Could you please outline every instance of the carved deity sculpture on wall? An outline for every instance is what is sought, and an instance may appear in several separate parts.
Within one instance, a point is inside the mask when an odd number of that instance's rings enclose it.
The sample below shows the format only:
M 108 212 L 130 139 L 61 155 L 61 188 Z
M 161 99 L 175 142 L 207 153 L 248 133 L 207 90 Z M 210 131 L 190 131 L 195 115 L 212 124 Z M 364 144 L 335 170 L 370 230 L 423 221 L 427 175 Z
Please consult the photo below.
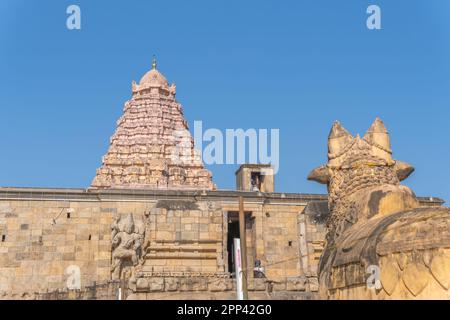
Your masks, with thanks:
M 116 216 L 111 228 L 112 232 L 111 236 L 112 242 L 112 264 L 111 271 L 113 280 L 118 280 L 125 277 L 127 273 L 129 277 L 133 272 L 133 268 L 137 266 L 142 256 L 144 237 L 145 239 L 145 229 L 141 221 L 135 222 L 134 218 L 132 214 L 129 214 L 124 217 L 120 215 Z

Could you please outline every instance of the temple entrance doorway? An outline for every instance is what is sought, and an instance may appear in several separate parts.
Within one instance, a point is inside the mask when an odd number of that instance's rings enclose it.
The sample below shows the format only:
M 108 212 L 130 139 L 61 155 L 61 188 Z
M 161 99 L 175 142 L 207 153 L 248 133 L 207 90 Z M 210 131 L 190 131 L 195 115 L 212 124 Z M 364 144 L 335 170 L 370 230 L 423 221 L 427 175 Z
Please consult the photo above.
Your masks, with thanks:
M 235 273 L 234 248 L 234 238 L 240 238 L 239 223 L 239 216 L 238 212 L 231 211 L 227 213 L 227 245 L 226 252 L 227 250 L 228 273 Z M 247 265 L 251 270 L 253 267 L 256 255 L 255 238 L 255 220 L 252 216 L 252 212 L 245 212 L 246 228 L 246 233 L 247 237 L 246 241 L 247 247 Z
M 235 238 L 239 238 L 239 221 L 229 219 L 228 224 L 227 248 L 228 256 L 228 272 L 233 273 L 235 272 L 234 249 L 234 240 Z

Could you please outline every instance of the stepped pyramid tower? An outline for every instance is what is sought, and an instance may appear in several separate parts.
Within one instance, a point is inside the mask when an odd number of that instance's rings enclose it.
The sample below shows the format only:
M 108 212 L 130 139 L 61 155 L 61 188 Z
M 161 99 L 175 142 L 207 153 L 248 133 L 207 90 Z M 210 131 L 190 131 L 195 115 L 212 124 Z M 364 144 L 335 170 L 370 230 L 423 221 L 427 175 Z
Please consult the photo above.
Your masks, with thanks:
M 194 148 L 194 143 L 183 115 L 182 106 L 175 100 L 176 88 L 175 84 L 170 85 L 166 79 L 157 69 L 156 59 L 153 59 L 152 69 L 143 76 L 138 85 L 134 80 L 132 86 L 132 98 L 124 104 L 124 113 L 117 123 L 117 130 L 111 138 L 108 152 L 102 159 L 102 166 L 97 170 L 97 174 L 92 183 L 92 188 L 105 189 L 111 188 L 124 189 L 197 189 L 208 190 L 215 189 L 210 172 L 204 168 L 201 158 Z

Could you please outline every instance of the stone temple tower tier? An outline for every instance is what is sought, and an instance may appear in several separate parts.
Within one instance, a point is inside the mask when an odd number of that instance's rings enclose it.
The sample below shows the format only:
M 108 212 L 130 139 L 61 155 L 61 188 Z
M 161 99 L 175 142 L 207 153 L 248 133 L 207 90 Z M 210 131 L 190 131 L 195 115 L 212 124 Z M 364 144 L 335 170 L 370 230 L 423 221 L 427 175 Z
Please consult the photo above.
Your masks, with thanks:
M 210 190 L 215 189 L 210 171 L 204 168 L 201 158 L 195 150 L 193 139 L 189 132 L 187 123 L 183 115 L 182 106 L 175 100 L 176 88 L 174 84 L 169 86 L 168 81 L 156 68 L 156 61 L 154 60 L 151 70 L 144 75 L 139 84 L 133 81 L 132 86 L 132 100 L 125 102 L 124 113 L 117 123 L 117 130 L 111 138 L 109 150 L 102 160 L 102 166 L 97 170 L 97 174 L 92 183 L 92 188 L 106 189 L 110 188 L 127 189 L 195 189 Z

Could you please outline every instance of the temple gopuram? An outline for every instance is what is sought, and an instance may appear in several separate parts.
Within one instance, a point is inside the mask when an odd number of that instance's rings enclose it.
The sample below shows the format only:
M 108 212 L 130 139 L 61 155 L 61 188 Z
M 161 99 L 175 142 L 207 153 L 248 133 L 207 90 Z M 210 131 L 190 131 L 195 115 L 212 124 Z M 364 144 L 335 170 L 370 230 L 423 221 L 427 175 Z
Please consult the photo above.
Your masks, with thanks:
M 103 158 L 103 164 L 93 182 L 91 187 L 103 189 L 111 188 L 122 189 L 183 189 L 210 190 L 214 189 L 211 173 L 204 168 L 200 156 L 196 155 L 194 148 L 194 143 L 189 133 L 187 123 L 183 115 L 182 106 L 175 100 L 176 90 L 175 84 L 169 86 L 168 81 L 156 68 L 156 60 L 154 60 L 151 70 L 144 75 L 139 84 L 132 83 L 132 99 L 125 104 L 124 113 L 117 123 L 117 130 L 111 138 L 111 144 L 107 154 Z
M 176 99 L 176 89 L 158 70 L 155 62 L 139 83 L 132 82 L 132 98 L 126 103 L 106 153 L 90 187 L 81 189 L 0 188 L 0 299 L 134 299 L 138 300 L 181 299 L 236 299 L 236 288 L 233 239 L 239 238 L 239 198 L 243 197 L 245 213 L 246 255 L 248 295 L 250 299 L 319 299 L 319 262 L 326 246 L 330 215 L 328 195 L 287 193 L 277 190 L 271 166 L 259 164 L 243 164 L 236 173 L 236 190 L 222 190 L 214 184 L 211 172 L 206 169 L 195 149 L 181 105 Z M 417 208 L 442 208 L 444 201 L 438 198 L 417 197 Z M 348 139 L 336 148 L 338 153 L 351 138 L 334 127 L 332 139 Z M 338 292 L 339 284 L 332 282 L 330 295 Z M 329 183 L 317 175 L 311 178 L 323 183 Z M 333 198 L 333 212 L 338 212 L 335 204 L 342 204 Z M 376 155 L 384 151 L 378 147 Z M 332 219 L 338 219 L 338 214 L 334 213 Z M 337 241 L 334 235 L 328 241 Z

